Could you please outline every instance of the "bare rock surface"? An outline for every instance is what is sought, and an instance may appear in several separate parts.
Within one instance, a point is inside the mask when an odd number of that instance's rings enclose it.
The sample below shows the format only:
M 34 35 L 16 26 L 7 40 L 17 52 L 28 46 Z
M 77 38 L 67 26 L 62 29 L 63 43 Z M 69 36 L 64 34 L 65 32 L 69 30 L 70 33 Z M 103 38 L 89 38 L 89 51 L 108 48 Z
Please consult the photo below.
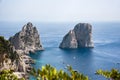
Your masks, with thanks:
M 12 45 L 13 45 L 14 49 L 19 56 L 19 60 L 20 59 L 17 63 L 16 65 L 16 61 L 14 64 L 16 67 L 17 68 L 15 74 L 19 77 L 29 76 L 28 75 L 28 74 L 32 68 L 31 63 L 34 63 L 34 61 L 29 55 L 28 56 L 29 52 L 34 52 L 38 50 L 43 50 L 42 44 L 41 44 L 39 35 L 37 30 L 36 27 L 35 28 L 31 22 L 29 22 L 25 25 L 24 25 L 21 31 L 17 33 L 12 37 L 11 36 L 9 40 Z
M 78 43 L 77 42 L 75 34 L 76 33 L 72 30 L 70 30 L 65 36 L 63 39 L 62 43 L 60 45 L 61 48 L 77 48 Z
M 73 48 L 88 47 L 94 47 L 94 45 L 92 39 L 92 28 L 91 24 L 87 23 L 80 23 L 76 25 L 73 30 L 70 30 L 64 37 L 59 47 L 62 48 Z
M 25 53 L 29 53 L 30 51 L 33 52 L 37 50 L 43 50 L 42 44 L 41 44 L 39 35 L 37 30 L 36 27 L 35 28 L 31 22 L 29 22 L 25 25 L 24 25 L 21 31 L 17 33 L 12 37 L 11 36 L 9 40 L 14 47 L 15 47 L 15 49 L 20 51 L 20 50 L 24 52 Z

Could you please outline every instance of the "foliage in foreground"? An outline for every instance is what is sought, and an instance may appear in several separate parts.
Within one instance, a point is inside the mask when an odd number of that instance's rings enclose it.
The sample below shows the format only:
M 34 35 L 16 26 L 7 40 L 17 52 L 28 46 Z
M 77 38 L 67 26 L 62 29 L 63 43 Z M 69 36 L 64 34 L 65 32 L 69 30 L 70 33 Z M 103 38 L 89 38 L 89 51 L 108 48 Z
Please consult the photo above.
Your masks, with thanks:
M 101 70 L 97 70 L 96 73 L 97 75 L 101 75 L 108 79 L 113 80 L 120 80 L 120 72 L 116 69 L 112 69 L 111 71 L 107 71 L 106 69 L 106 71 L 99 69 Z
M 68 66 L 68 73 L 67 73 L 62 70 L 55 70 L 57 69 L 49 65 L 46 65 L 42 67 L 42 69 L 35 70 L 34 67 L 31 71 L 31 75 L 33 75 L 36 79 L 37 80 L 89 80 L 88 76 L 86 76 L 78 72 L 73 70 L 71 66 Z M 99 69 L 101 70 L 97 70 L 96 73 L 97 75 L 101 75 L 108 79 L 109 80 L 120 80 L 120 72 L 116 69 L 112 69 L 111 71 L 107 71 L 106 69 L 106 71 Z M 10 70 L 2 70 L 4 71 L 0 71 L 0 80 L 25 80 L 24 78 L 18 79 L 18 77 L 12 73 L 14 72 Z
M 78 72 L 73 70 L 71 66 L 69 66 L 67 67 L 68 71 L 68 73 L 63 71 L 64 70 L 56 70 L 56 68 L 52 67 L 52 66 L 48 64 L 44 66 L 42 66 L 42 69 L 35 70 L 34 67 L 31 71 L 31 75 L 35 77 L 36 79 L 37 80 L 89 80 L 88 76 L 86 76 Z M 112 69 L 111 71 L 103 70 L 99 69 L 101 70 L 97 70 L 96 73 L 97 75 L 101 75 L 105 77 L 106 79 L 111 80 L 120 80 L 120 72 L 116 69 Z
M 18 79 L 16 75 L 15 76 L 11 70 L 4 70 L 0 72 L 0 80 L 26 80 L 24 78 Z
M 44 66 L 42 66 L 42 69 L 38 69 L 37 71 L 33 68 L 32 72 L 31 70 L 31 75 L 32 75 L 38 80 L 89 80 L 88 77 L 89 76 L 86 76 L 78 72 L 73 70 L 71 66 L 68 66 L 68 69 L 67 67 L 69 74 L 65 72 L 62 70 L 56 70 L 56 68 L 52 67 L 52 66 L 48 64 Z

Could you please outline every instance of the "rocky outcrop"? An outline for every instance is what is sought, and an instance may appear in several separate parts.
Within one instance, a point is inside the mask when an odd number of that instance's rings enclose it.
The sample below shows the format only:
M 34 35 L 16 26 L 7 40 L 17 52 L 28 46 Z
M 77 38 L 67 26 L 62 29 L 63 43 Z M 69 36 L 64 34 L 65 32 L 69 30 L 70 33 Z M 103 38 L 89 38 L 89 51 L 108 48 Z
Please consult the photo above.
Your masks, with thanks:
M 27 74 L 31 71 L 29 70 L 32 69 L 31 64 L 32 63 L 35 61 L 30 57 L 27 55 L 26 54 L 30 53 L 28 52 L 33 52 L 37 50 L 43 50 L 43 48 L 41 44 L 38 32 L 36 28 L 36 26 L 35 28 L 31 22 L 30 22 L 25 25 L 23 27 L 21 31 L 17 33 L 12 37 L 11 36 L 9 40 L 10 42 L 13 46 L 15 48 L 13 48 L 16 53 L 17 55 L 18 53 L 19 59 L 20 60 L 17 60 L 13 61 L 12 65 L 14 69 L 15 72 L 13 73 L 17 73 L 16 72 L 20 74 L 21 74 L 22 77 L 27 78 L 29 77 L 24 77 L 25 74 L 27 76 L 29 75 Z M 24 75 L 22 75 L 23 73 Z
M 0 57 L 1 55 L 0 62 L 0 71 L 5 70 L 9 70 L 9 69 L 14 71 L 15 75 L 16 73 L 16 72 L 22 75 L 20 76 L 23 77 L 27 80 L 28 76 L 28 74 L 32 68 L 31 65 L 31 63 L 34 63 L 34 60 L 30 57 L 27 55 L 25 54 L 27 53 L 31 52 L 29 51 L 33 52 L 37 50 L 43 50 L 43 48 L 40 41 L 38 32 L 35 26 L 34 28 L 31 22 L 27 23 L 28 24 L 24 25 L 21 31 L 15 34 L 16 35 L 12 37 L 8 40 L 10 41 L 4 39 L 4 37 L 0 36 Z
M 33 52 L 37 50 L 43 50 L 43 48 L 41 44 L 38 32 L 36 28 L 36 26 L 35 28 L 31 22 L 29 22 L 25 25 L 24 25 L 21 31 L 17 33 L 12 37 L 11 36 L 9 40 L 10 42 L 14 47 L 16 52 L 19 56 L 19 61 L 18 61 L 15 63 L 14 64 L 18 63 L 17 64 L 16 71 L 20 73 L 18 74 L 26 74 L 28 76 L 27 74 L 29 73 L 31 68 L 32 68 L 31 65 L 32 62 L 33 64 L 34 60 L 27 55 L 26 54 L 30 53 L 28 52 Z
M 15 71 L 18 71 L 19 68 L 23 68 L 18 65 L 20 65 L 25 66 L 22 64 L 20 64 L 24 61 L 20 60 L 20 56 L 19 55 L 15 50 L 13 46 L 11 45 L 9 41 L 4 39 L 4 37 L 0 36 L 0 57 L 1 55 L 0 62 L 0 70 L 7 70 L 11 69 Z M 24 72 L 26 70 L 21 70 L 21 72 Z
M 21 53 L 25 52 L 23 53 L 29 53 L 30 51 L 33 52 L 36 50 L 43 50 L 43 48 L 41 44 L 38 32 L 36 28 L 36 26 L 35 28 L 31 22 L 30 22 L 25 25 L 23 27 L 21 31 L 17 33 L 12 37 L 10 37 L 9 41 L 11 42 L 14 47 L 15 47 L 16 51 L 20 51 L 19 52 L 21 51 Z
M 92 26 L 90 24 L 86 23 L 80 23 L 76 25 L 73 30 L 70 30 L 64 37 L 59 47 L 62 48 L 73 48 L 88 47 L 94 47 L 94 45 L 92 39 Z
M 60 45 L 61 48 L 77 48 L 78 46 L 77 40 L 76 39 L 75 32 L 72 30 L 70 30 L 65 36 L 63 39 L 62 43 Z

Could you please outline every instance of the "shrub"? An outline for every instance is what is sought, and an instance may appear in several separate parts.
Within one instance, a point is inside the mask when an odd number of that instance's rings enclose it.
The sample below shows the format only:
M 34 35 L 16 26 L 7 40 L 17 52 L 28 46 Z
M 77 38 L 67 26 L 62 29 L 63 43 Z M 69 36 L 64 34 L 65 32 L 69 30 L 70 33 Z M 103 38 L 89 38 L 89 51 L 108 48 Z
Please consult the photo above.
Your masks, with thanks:
M 103 70 L 99 69 L 101 70 L 97 70 L 96 73 L 97 75 L 101 75 L 108 79 L 113 80 L 120 80 L 120 72 L 116 69 L 111 69 L 111 71 Z
M 62 70 L 58 70 L 50 65 L 48 64 L 44 66 L 42 66 L 42 69 L 35 70 L 34 67 L 31 71 L 30 74 L 34 76 L 36 79 L 37 80 L 89 80 L 88 77 L 89 76 L 86 76 L 78 72 L 73 70 L 71 66 L 67 66 L 69 67 L 67 68 L 69 73 L 65 72 Z

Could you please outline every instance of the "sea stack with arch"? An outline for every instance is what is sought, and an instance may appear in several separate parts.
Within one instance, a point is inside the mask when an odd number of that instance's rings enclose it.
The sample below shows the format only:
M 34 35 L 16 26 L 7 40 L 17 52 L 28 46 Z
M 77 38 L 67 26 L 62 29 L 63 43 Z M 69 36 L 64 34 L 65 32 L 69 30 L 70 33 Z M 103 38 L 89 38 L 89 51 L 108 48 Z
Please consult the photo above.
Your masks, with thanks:
M 92 25 L 88 23 L 79 23 L 73 28 L 75 29 L 71 30 L 64 36 L 62 41 L 59 46 L 61 48 L 82 48 L 80 47 L 86 48 L 84 47 L 89 48 L 93 48 L 94 46 L 94 44 L 92 40 Z

